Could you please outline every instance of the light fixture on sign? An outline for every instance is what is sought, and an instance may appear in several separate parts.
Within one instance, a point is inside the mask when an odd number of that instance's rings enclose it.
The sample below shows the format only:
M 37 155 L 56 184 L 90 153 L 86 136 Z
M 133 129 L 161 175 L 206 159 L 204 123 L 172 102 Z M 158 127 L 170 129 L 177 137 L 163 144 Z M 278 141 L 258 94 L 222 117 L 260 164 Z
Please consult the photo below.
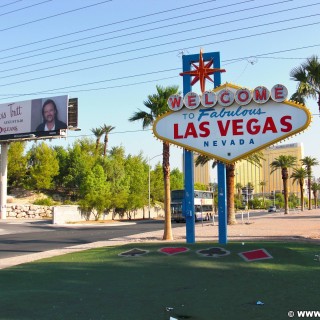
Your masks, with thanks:
M 263 86 L 258 86 L 260 87 L 256 87 L 253 91 L 253 99 L 256 103 L 261 104 L 265 103 L 269 100 L 270 96 L 270 92 L 267 88 Z
M 285 101 L 288 95 L 288 91 L 286 87 L 280 84 L 277 84 L 273 86 L 271 90 L 271 98 L 276 102 L 280 102 L 278 103 Z
M 227 89 L 222 89 L 218 94 L 218 99 L 221 106 L 226 107 L 230 106 L 234 101 L 234 94 L 231 90 Z
M 216 92 L 210 91 L 206 91 L 202 94 L 201 99 L 201 105 L 206 108 L 209 108 L 214 106 L 217 102 L 217 97 L 215 93 Z
M 184 99 L 184 103 L 187 108 L 192 110 L 197 108 L 200 104 L 200 99 L 199 95 L 193 92 L 189 92 L 185 95 Z
M 183 99 L 179 94 L 175 94 L 170 96 L 167 102 L 169 109 L 173 111 L 178 111 L 182 109 L 184 105 Z
M 236 103 L 237 103 L 242 106 L 246 105 L 250 103 L 252 99 L 252 94 L 250 90 L 246 88 L 241 88 L 236 91 L 235 98 Z

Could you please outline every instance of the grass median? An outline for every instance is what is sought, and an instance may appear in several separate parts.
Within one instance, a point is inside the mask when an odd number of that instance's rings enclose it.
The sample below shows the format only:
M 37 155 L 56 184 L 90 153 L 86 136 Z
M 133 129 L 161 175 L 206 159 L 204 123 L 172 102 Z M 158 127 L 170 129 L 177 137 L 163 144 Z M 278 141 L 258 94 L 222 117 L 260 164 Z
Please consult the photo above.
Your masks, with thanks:
M 205 242 L 191 245 L 183 243 L 163 243 L 137 243 L 121 246 L 98 248 L 21 265 L 0 271 L 1 292 L 0 297 L 0 319 L 55 319 L 87 319 L 125 320 L 132 319 L 146 320 L 181 319 L 201 320 L 214 319 L 288 319 L 288 312 L 300 310 L 319 310 L 319 280 L 320 262 L 315 259 L 320 253 L 320 246 L 316 244 L 291 242 L 259 242 L 233 243 L 223 246 L 213 243 Z M 271 255 L 271 259 L 253 261 L 247 262 L 239 253 L 262 248 Z M 177 247 L 190 249 L 173 255 L 159 252 L 162 247 L 175 251 Z M 208 253 L 208 256 L 201 255 L 199 251 Z

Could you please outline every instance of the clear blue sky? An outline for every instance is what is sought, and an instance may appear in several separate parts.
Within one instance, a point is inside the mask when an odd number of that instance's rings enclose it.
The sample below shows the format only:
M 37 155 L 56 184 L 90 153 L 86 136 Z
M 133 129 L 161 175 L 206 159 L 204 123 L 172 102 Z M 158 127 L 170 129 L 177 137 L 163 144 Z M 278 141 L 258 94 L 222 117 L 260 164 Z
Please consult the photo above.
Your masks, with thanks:
M 296 83 L 290 79 L 289 73 L 292 68 L 299 65 L 313 54 L 319 54 L 320 42 L 317 37 L 320 32 L 320 1 L 232 0 L 200 1 L 192 0 L 136 0 L 115 0 L 111 1 L 95 0 L 2 0 L 0 4 L 0 103 L 19 101 L 68 94 L 70 98 L 79 97 L 79 124 L 82 132 L 70 132 L 67 139 L 48 142 L 53 145 L 71 145 L 77 137 L 86 136 L 94 138 L 90 129 L 106 124 L 116 127 L 109 137 L 109 148 L 122 145 L 128 154 L 138 154 L 141 150 L 145 157 L 153 157 L 162 153 L 162 143 L 154 138 L 151 130 L 143 131 L 141 123 L 129 123 L 128 118 L 139 109 L 146 110 L 142 104 L 148 94 L 155 93 L 155 85 L 178 85 L 182 91 L 181 64 L 181 52 L 188 54 L 198 54 L 201 47 L 206 52 L 220 51 L 221 66 L 228 71 L 222 74 L 222 83 L 229 82 L 252 89 L 260 84 L 270 88 L 278 82 L 287 86 L 290 95 L 295 91 Z M 316 101 L 310 100 L 308 106 L 315 116 L 309 130 L 285 142 L 303 142 L 306 154 L 320 159 L 318 141 L 320 119 Z M 171 147 L 171 168 L 177 167 L 182 170 L 182 149 Z M 320 168 L 315 168 L 315 176 L 320 178 Z M 151 161 L 152 165 L 161 160 L 160 156 Z M 207 90 L 213 86 L 208 83 Z

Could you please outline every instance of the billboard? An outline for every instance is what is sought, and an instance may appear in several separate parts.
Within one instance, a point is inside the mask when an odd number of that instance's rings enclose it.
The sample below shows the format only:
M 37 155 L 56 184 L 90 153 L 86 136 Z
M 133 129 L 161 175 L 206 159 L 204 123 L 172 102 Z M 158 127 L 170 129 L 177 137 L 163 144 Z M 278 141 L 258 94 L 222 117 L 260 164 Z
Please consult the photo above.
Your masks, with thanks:
M 153 126 L 153 131 L 156 137 L 160 139 L 198 153 L 206 155 L 225 163 L 233 163 L 245 157 L 254 152 L 258 151 L 285 139 L 306 129 L 311 121 L 310 111 L 303 105 L 286 100 L 287 90 L 284 86 L 279 84 L 274 86 L 271 91 L 261 85 L 253 90 L 229 84 L 225 84 L 215 89 L 211 92 L 204 92 L 201 97 L 192 92 L 187 93 L 184 98 L 178 95 L 171 96 L 168 101 L 168 106 L 172 110 L 157 118 Z
M 60 136 L 65 136 L 68 122 L 68 95 L 36 99 L 24 101 L 0 104 L 0 140 L 3 141 L 7 140 L 30 139 L 42 138 Z

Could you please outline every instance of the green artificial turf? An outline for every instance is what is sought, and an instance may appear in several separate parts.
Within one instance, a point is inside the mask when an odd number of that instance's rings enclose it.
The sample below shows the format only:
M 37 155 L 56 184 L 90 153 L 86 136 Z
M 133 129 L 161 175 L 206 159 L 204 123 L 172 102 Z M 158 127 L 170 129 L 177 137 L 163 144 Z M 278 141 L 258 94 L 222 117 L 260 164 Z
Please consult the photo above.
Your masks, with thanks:
M 320 246 L 316 244 L 280 242 L 261 242 L 233 243 L 223 246 L 214 243 L 184 244 L 162 242 L 155 244 L 136 243 L 123 246 L 100 248 L 43 260 L 6 269 L 0 271 L 0 319 L 47 319 L 72 319 L 143 320 L 160 320 L 169 318 L 199 320 L 216 319 L 220 320 L 229 319 L 288 319 L 288 311 L 309 310 L 320 310 L 319 297 L 320 291 L 319 280 L 320 262 L 314 260 L 316 254 L 320 254 Z M 241 258 L 237 253 L 263 248 L 272 255 L 273 259 L 248 262 Z M 231 252 L 230 255 L 218 258 L 200 256 L 195 251 L 212 247 L 222 247 Z M 190 251 L 170 256 L 157 252 L 160 247 L 188 247 Z M 148 250 L 148 254 L 137 257 L 123 257 L 117 255 L 133 248 Z M 265 304 L 257 305 L 258 300 Z

